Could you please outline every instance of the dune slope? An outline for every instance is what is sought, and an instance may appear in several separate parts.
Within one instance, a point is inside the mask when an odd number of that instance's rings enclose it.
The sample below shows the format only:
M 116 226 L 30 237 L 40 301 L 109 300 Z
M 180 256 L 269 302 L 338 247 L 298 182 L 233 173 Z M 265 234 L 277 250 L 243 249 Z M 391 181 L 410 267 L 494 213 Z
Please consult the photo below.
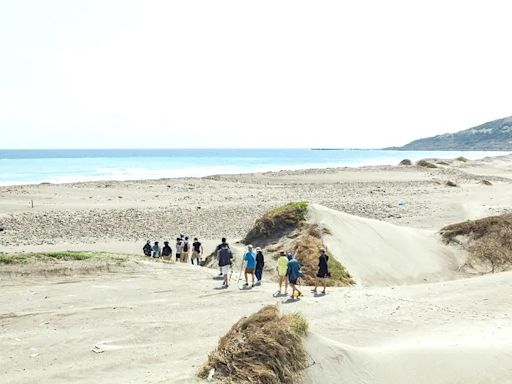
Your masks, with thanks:
M 439 283 L 393 288 L 374 288 L 347 295 L 340 302 L 345 308 L 339 311 L 337 325 L 333 313 L 324 314 L 322 320 L 312 324 L 313 334 L 309 337 L 307 347 L 314 363 L 306 372 L 305 384 L 320 383 L 329 384 L 342 382 L 362 384 L 401 384 L 508 383 L 512 383 L 512 341 L 510 337 L 512 309 L 508 301 L 512 293 L 511 272 Z
M 464 256 L 452 248 L 443 245 L 434 233 L 417 229 L 401 227 L 385 222 L 353 216 L 318 205 L 311 205 L 309 209 L 310 220 L 315 223 L 327 229 L 330 234 L 325 236 L 324 242 L 335 257 L 346 267 L 357 283 L 366 286 L 375 286 L 398 285 L 440 281 L 453 279 L 462 276 L 457 270 L 462 261 Z

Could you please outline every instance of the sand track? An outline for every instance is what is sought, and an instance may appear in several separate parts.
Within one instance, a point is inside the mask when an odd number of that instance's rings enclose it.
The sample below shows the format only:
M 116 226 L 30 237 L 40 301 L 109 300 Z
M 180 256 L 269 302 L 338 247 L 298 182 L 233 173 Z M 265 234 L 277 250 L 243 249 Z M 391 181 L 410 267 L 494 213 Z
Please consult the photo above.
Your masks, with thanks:
M 512 305 L 512 273 L 436 283 L 394 287 L 354 288 L 329 289 L 326 296 L 307 294 L 301 301 L 272 297 L 276 287 L 272 282 L 248 291 L 239 291 L 234 284 L 227 290 L 217 290 L 216 271 L 180 264 L 167 265 L 141 261 L 136 272 L 104 274 L 78 281 L 72 278 L 58 277 L 1 281 L 0 311 L 2 376 L 8 383 L 64 382 L 85 383 L 189 383 L 195 381 L 195 372 L 222 335 L 241 317 L 255 311 L 264 305 L 280 302 L 283 311 L 301 311 L 309 321 L 312 334 L 308 341 L 308 351 L 316 363 L 306 371 L 307 383 L 349 383 L 410 383 L 413 377 L 420 383 L 479 383 L 484 382 L 507 383 L 512 373 Z M 91 352 L 96 345 L 103 353 Z

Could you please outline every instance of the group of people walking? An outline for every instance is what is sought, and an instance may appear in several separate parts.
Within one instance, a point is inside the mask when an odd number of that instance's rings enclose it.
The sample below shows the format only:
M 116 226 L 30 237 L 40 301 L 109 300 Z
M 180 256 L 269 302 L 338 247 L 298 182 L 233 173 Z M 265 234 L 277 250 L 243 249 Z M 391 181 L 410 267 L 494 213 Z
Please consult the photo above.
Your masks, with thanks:
M 291 298 L 304 296 L 302 292 L 298 287 L 299 279 L 304 276 L 301 265 L 291 252 L 286 253 L 281 250 L 277 263 L 276 269 L 278 276 L 279 287 L 278 294 L 288 295 L 288 283 L 292 288 Z M 324 248 L 321 248 L 319 257 L 318 270 L 315 281 L 315 286 L 312 290 L 313 293 L 318 293 L 318 286 L 321 285 L 323 286 L 322 294 L 326 294 L 326 289 L 327 279 L 331 276 L 329 271 L 328 264 L 329 258 Z M 282 293 L 282 288 L 284 284 L 284 293 Z M 321 280 L 323 284 L 319 284 Z
M 186 263 L 190 260 L 191 264 L 192 264 L 201 265 L 203 254 L 203 246 L 196 236 L 191 245 L 189 242 L 189 237 L 187 236 L 181 235 L 176 238 L 175 249 L 175 261 Z M 161 258 L 166 261 L 171 261 L 172 257 L 173 251 L 168 241 L 164 241 L 164 246 L 160 247 L 159 241 L 155 241 L 152 246 L 149 239 L 143 247 L 143 252 L 145 256 L 156 258 Z
M 276 271 L 278 276 L 279 295 L 288 295 L 288 285 L 292 287 L 291 297 L 296 299 L 304 295 L 299 288 L 299 279 L 304 276 L 301 265 L 294 255 L 290 252 L 281 251 L 277 261 Z M 252 288 L 257 285 L 261 285 L 265 263 L 265 259 L 261 247 L 254 249 L 252 245 L 248 245 L 243 257 L 242 264 L 238 281 L 242 281 L 242 272 L 246 283 L 240 289 Z M 181 235 L 176 239 L 175 252 L 175 258 L 176 262 L 188 263 L 189 257 L 192 264 L 201 265 L 203 253 L 203 246 L 196 236 L 190 247 L 188 236 Z M 223 281 L 222 288 L 228 288 L 233 271 L 232 267 L 234 257 L 226 238 L 222 238 L 221 242 L 216 248 L 216 254 L 220 271 Z M 328 265 L 329 258 L 324 248 L 320 248 L 318 267 L 313 293 L 318 293 L 318 286 L 323 285 L 322 295 L 326 293 L 326 283 L 330 275 Z M 172 257 L 172 251 L 168 241 L 164 241 L 164 247 L 160 248 L 159 242 L 155 241 L 152 246 L 149 239 L 143 248 L 144 254 L 149 257 L 160 258 L 171 261 Z M 281 291 L 284 284 L 284 292 Z
M 291 252 L 286 253 L 282 250 L 277 261 L 276 271 L 278 275 L 279 286 L 278 295 L 288 295 L 288 283 L 292 288 L 291 298 L 297 298 L 304 296 L 298 286 L 299 279 L 304 276 L 301 265 Z M 244 255 L 239 279 L 240 281 L 243 270 L 245 281 L 243 288 L 253 287 L 261 284 L 265 261 L 261 248 L 257 247 L 254 253 L 252 245 L 248 245 L 247 251 Z M 222 242 L 217 249 L 217 254 L 221 271 L 223 278 L 223 287 L 228 289 L 229 283 L 228 274 L 230 274 L 231 260 L 233 256 L 224 238 Z M 328 266 L 328 256 L 324 248 L 320 248 L 320 253 L 318 266 L 313 293 L 318 293 L 318 287 L 321 280 L 323 288 L 321 293 L 325 295 L 327 279 L 330 277 Z M 249 286 L 249 276 L 252 280 Z M 284 292 L 281 291 L 284 284 Z

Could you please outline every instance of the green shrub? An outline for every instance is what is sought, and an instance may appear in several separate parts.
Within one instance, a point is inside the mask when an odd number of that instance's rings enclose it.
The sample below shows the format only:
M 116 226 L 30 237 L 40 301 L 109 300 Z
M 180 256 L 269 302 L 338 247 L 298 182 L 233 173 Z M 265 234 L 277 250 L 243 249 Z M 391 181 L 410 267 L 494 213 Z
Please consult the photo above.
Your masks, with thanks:
M 298 202 L 294 202 L 278 207 L 267 212 L 264 217 L 268 219 L 281 219 L 288 220 L 293 222 L 298 223 L 305 220 L 308 208 L 308 203 L 304 201 L 300 201 Z
M 64 252 L 54 252 L 43 254 L 41 255 L 51 258 L 61 260 L 86 260 L 91 258 L 95 255 L 94 254 L 90 252 L 75 252 L 68 251 Z
M 348 286 L 355 284 L 355 283 L 352 277 L 346 269 L 341 262 L 340 262 L 333 256 L 331 252 L 327 251 L 329 258 L 328 267 L 329 265 L 329 271 L 331 274 L 331 279 L 338 283 L 335 285 Z
M 303 222 L 305 221 L 308 209 L 308 202 L 300 201 L 287 204 L 273 209 L 265 213 L 261 218 L 257 219 L 252 229 L 247 234 L 243 241 L 246 244 L 252 244 L 264 246 L 281 237 L 288 234 L 299 226 Z

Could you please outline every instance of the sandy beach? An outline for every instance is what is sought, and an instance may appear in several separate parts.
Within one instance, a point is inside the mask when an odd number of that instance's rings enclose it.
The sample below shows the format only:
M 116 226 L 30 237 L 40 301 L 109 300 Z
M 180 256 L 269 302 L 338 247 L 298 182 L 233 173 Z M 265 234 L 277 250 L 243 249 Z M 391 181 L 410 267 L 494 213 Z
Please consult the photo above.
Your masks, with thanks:
M 293 201 L 304 200 L 357 216 L 376 219 L 400 225 L 436 231 L 447 224 L 501 213 L 511 207 L 509 190 L 512 177 L 511 156 L 464 162 L 454 161 L 435 169 L 416 167 L 394 167 L 386 166 L 289 171 L 269 173 L 216 176 L 201 178 L 155 180 L 151 181 L 97 182 L 62 184 L 47 184 L 0 187 L 0 229 L 0 251 L 30 250 L 37 246 L 41 249 L 51 245 L 66 246 L 70 249 L 99 249 L 93 244 L 112 245 L 108 250 L 121 251 L 120 242 L 128 253 L 139 253 L 142 240 L 171 240 L 181 233 L 217 241 L 223 236 L 236 240 L 242 238 L 250 228 L 256 218 L 269 209 Z M 482 180 L 491 181 L 492 187 L 481 185 Z M 458 187 L 445 186 L 447 181 L 453 181 Z
M 268 304 L 280 303 L 282 311 L 300 311 L 311 324 L 306 346 L 312 362 L 303 374 L 306 383 L 512 383 L 512 272 L 475 276 L 461 273 L 464 251 L 441 243 L 438 231 L 447 224 L 509 212 L 512 208 L 512 155 L 475 161 L 439 161 L 437 169 L 412 166 L 383 166 L 215 176 L 193 179 L 32 185 L 0 187 L 0 252 L 101 251 L 124 254 L 128 262 L 109 271 L 58 273 L 18 273 L 12 266 L 0 266 L 0 339 L 3 347 L 0 353 L 2 383 L 197 383 L 196 373 L 218 341 L 237 320 Z M 325 296 L 309 294 L 297 301 L 272 296 L 277 287 L 268 270 L 262 286 L 246 292 L 235 287 L 218 291 L 217 270 L 184 264 L 165 264 L 144 258 L 140 252 L 145 240 L 171 240 L 181 233 L 201 238 L 208 254 L 224 235 L 234 246 L 238 258 L 244 249 L 235 243 L 246 235 L 256 219 L 269 209 L 299 199 L 311 203 L 310 219 L 330 230 L 324 241 L 351 273 L 357 285 L 346 288 L 330 288 Z

